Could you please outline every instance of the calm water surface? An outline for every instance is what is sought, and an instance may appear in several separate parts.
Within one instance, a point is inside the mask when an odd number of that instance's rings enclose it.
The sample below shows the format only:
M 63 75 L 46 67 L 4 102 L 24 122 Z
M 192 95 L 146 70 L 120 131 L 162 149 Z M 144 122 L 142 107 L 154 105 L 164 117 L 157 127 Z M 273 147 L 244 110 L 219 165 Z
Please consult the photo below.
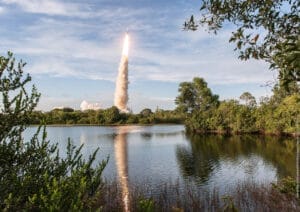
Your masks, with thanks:
M 58 127 L 47 127 L 48 138 L 51 142 L 59 144 L 60 151 L 63 156 L 66 148 L 68 136 L 72 141 L 76 145 L 84 144 L 83 153 L 86 158 L 97 148 L 101 148 L 96 158 L 99 162 L 109 156 L 109 161 L 107 166 L 104 171 L 105 178 L 119 181 L 126 190 L 130 184 L 141 183 L 151 186 L 155 186 L 165 183 L 191 183 L 209 190 L 212 189 L 217 189 L 221 191 L 228 189 L 233 186 L 238 182 L 243 182 L 248 181 L 258 183 L 269 183 L 286 176 L 295 176 L 296 172 L 296 142 L 292 139 L 270 137 L 248 136 L 219 136 L 215 135 L 205 136 L 196 135 L 196 136 L 187 135 L 184 130 L 184 126 L 178 125 L 157 125 L 155 126 L 128 126 L 108 127 L 86 126 Z M 24 137 L 29 138 L 36 131 L 36 127 L 29 127 L 25 133 Z

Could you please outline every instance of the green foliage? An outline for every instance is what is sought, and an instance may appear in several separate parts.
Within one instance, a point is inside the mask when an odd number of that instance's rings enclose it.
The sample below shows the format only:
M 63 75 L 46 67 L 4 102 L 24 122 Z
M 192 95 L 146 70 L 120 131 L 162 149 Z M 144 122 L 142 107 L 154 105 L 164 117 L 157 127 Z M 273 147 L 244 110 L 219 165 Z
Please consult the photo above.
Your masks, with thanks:
M 146 108 L 144 109 L 140 112 L 140 115 L 144 117 L 148 117 L 154 113 L 150 110 L 152 109 Z
M 223 196 L 222 199 L 224 202 L 224 207 L 223 211 L 226 212 L 238 212 L 238 209 L 235 207 L 233 199 L 231 196 Z
M 300 94 L 295 93 L 295 94 L 283 96 L 282 93 L 277 91 L 271 98 L 261 102 L 260 105 L 255 112 L 257 129 L 258 128 L 268 133 L 278 133 L 276 134 L 285 133 L 294 133 L 298 130 L 296 129 L 297 117 L 299 120 L 300 108 Z
M 276 184 L 274 182 L 272 185 L 273 188 L 281 192 L 282 193 L 288 194 L 295 195 L 297 191 L 296 190 L 297 186 L 297 182 L 291 177 L 285 177 Z
M 212 116 L 212 120 L 210 124 L 210 129 L 214 129 L 218 132 L 237 132 L 239 129 L 238 116 L 240 108 L 240 106 L 237 101 L 233 100 L 228 100 L 230 101 L 222 101 Z
M 13 54 L 9 52 L 8 57 L 4 57 L 0 56 L 0 89 L 2 100 L 1 110 L 0 117 L 0 141 L 5 140 L 10 136 L 12 140 L 19 139 L 19 135 L 15 135 L 15 132 L 22 131 L 24 127 L 22 126 L 28 124 L 29 115 L 33 110 L 36 106 L 40 95 L 34 86 L 32 88 L 31 95 L 26 91 L 24 87 L 32 78 L 28 75 L 23 78 L 23 68 L 26 64 L 21 61 L 19 62 L 17 67 L 15 67 L 15 59 L 13 58 Z M 15 94 L 12 98 L 9 95 L 13 90 Z
M 248 92 L 244 92 L 240 97 L 241 98 L 239 99 L 244 101 L 246 106 L 249 107 L 253 108 L 254 107 L 256 106 L 256 101 L 254 96 L 252 96 L 252 94 Z
M 176 97 L 175 103 L 177 106 L 177 111 L 191 113 L 195 111 L 205 111 L 209 109 L 218 105 L 218 95 L 214 95 L 208 87 L 206 81 L 202 78 L 196 78 L 198 77 L 194 78 L 192 82 L 184 82 L 179 85 L 179 96 Z
M 145 212 L 154 212 L 155 210 L 154 205 L 155 207 L 154 202 L 154 201 L 150 199 L 143 199 L 139 201 L 138 204 L 138 211 Z
M 300 2 L 296 0 L 264 0 L 260 1 L 216 0 L 202 0 L 200 9 L 201 17 L 199 21 L 195 21 L 193 15 L 184 25 L 185 30 L 196 30 L 201 25 L 206 25 L 209 31 L 216 33 L 228 22 L 235 28 L 228 41 L 236 44 L 235 50 L 239 52 L 239 58 L 243 60 L 247 60 L 251 58 L 264 60 L 270 64 L 270 69 L 279 69 L 279 78 L 285 86 L 290 82 L 300 81 L 300 29 L 299 25 L 300 21 L 299 10 L 300 6 Z
M 28 75 L 24 77 L 23 72 L 24 62 L 19 62 L 17 68 L 12 53 L 8 53 L 8 57 L 0 57 L 0 91 L 3 103 L 0 108 L 0 161 L 1 165 L 0 170 L 0 210 L 9 211 L 69 211 L 89 210 L 97 208 L 97 201 L 101 196 L 101 175 L 107 161 L 103 161 L 95 167 L 94 163 L 97 150 L 87 160 L 83 159 L 81 152 L 82 146 L 78 148 L 74 147 L 69 140 L 66 155 L 65 159 L 60 157 L 57 145 L 51 145 L 47 138 L 46 129 L 39 127 L 37 131 L 30 140 L 24 140 L 22 135 L 32 116 L 39 120 L 40 112 L 32 113 L 37 103 L 40 95 L 33 86 L 31 94 L 27 93 L 25 86 L 31 79 Z M 57 112 L 73 113 L 69 110 Z M 67 119 L 62 115 L 63 119 Z
M 176 99 L 176 103 L 178 106 L 175 112 L 184 113 L 186 117 L 185 122 L 186 129 L 191 132 L 196 132 L 205 133 L 209 132 L 218 133 L 255 133 L 260 132 L 264 133 L 285 134 L 293 134 L 297 131 L 296 126 L 297 119 L 300 113 L 300 101 L 299 86 L 294 82 L 289 83 L 289 90 L 284 89 L 284 87 L 277 85 L 273 88 L 274 94 L 271 98 L 264 98 L 258 107 L 254 97 L 248 92 L 244 92 L 240 97 L 241 102 L 234 100 L 218 101 L 217 95 L 213 95 L 204 80 L 200 78 L 196 78 L 191 82 L 185 82 L 180 84 L 179 89 L 179 95 Z
M 69 109 L 55 109 L 49 112 L 33 111 L 32 112 L 29 117 L 28 123 L 37 125 L 42 123 L 45 124 L 64 124 L 71 125 L 75 124 L 90 125 L 104 125 L 127 124 L 148 124 L 169 123 L 173 123 L 178 124 L 183 122 L 184 118 L 184 114 L 173 111 L 165 110 L 158 110 L 154 113 L 148 108 L 142 110 L 139 114 L 125 113 L 120 113 L 116 107 L 110 107 L 112 108 L 97 110 L 76 111 Z
M 185 121 L 187 131 L 198 131 L 205 132 L 209 131 L 210 127 L 211 118 L 212 112 L 219 104 L 218 95 L 214 95 L 203 78 L 199 78 L 195 77 L 192 82 L 184 82 L 179 85 L 179 94 L 176 98 L 175 103 L 177 107 L 175 111 L 179 113 L 186 113 L 187 117 Z
M 120 119 L 120 113 L 117 107 L 114 106 L 104 111 L 104 117 L 105 123 L 111 124 L 114 123 L 118 122 Z

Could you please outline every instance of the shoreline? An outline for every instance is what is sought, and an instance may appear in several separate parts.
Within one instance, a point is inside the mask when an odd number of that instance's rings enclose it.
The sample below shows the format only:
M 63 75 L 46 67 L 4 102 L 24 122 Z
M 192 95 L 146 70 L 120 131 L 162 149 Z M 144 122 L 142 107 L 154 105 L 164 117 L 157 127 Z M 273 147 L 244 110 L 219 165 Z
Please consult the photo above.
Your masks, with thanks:
M 78 127 L 87 126 L 107 127 L 127 126 L 146 126 L 163 125 L 183 125 L 184 127 L 184 124 L 172 123 L 158 123 L 156 124 L 103 124 L 105 125 L 97 124 L 47 124 L 43 125 L 33 124 L 28 125 L 31 127 L 42 126 L 59 127 Z
M 262 130 L 255 131 L 249 132 L 244 132 L 218 131 L 217 130 L 211 131 L 194 130 L 192 131 L 186 130 L 186 132 L 188 132 L 192 134 L 207 135 L 223 135 L 227 136 L 240 135 L 255 135 L 266 136 L 285 137 L 289 137 L 296 138 L 300 136 L 300 133 L 294 132 L 295 133 L 291 133 L 281 132 L 282 133 L 276 132 L 266 132 Z M 130 126 L 156 126 L 177 125 L 181 125 L 185 126 L 184 124 L 174 123 L 155 123 L 151 124 L 107 124 L 103 125 L 99 124 L 49 124 L 43 125 L 41 126 L 52 127 L 109 127 Z M 31 127 L 37 127 L 42 125 L 32 124 L 34 125 L 28 125 Z
M 211 135 L 226 135 L 230 136 L 235 135 L 255 135 L 268 136 L 285 137 L 289 137 L 296 138 L 300 136 L 300 133 L 295 132 L 291 133 L 283 132 L 268 132 L 261 130 L 249 132 L 245 132 L 237 131 L 239 132 L 227 131 L 216 131 L 218 130 L 212 131 L 206 131 L 198 130 L 194 130 L 189 132 L 193 134 Z

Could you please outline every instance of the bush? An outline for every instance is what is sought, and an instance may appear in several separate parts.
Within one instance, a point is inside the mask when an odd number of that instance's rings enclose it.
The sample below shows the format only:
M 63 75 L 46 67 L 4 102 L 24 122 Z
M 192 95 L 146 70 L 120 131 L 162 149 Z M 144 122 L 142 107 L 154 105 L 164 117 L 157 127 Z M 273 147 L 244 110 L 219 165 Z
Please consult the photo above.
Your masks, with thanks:
M 39 211 L 65 211 L 69 210 L 74 211 L 98 208 L 95 200 L 100 198 L 101 194 L 101 174 L 108 160 L 103 161 L 95 167 L 94 163 L 97 150 L 90 156 L 88 160 L 84 160 L 81 153 L 82 145 L 78 149 L 68 141 L 67 155 L 64 159 L 60 157 L 57 145 L 51 145 L 47 138 L 46 128 L 39 127 L 37 131 L 29 141 L 23 139 L 23 133 L 29 123 L 32 113 L 38 102 L 40 95 L 33 85 L 31 93 L 26 92 L 25 85 L 32 80 L 29 75 L 23 77 L 23 68 L 26 64 L 20 61 L 17 67 L 12 53 L 8 53 L 8 57 L 0 57 L 0 92 L 3 102 L 0 106 L 0 161 L 1 165 L 0 170 L 0 210 L 8 211 L 34 210 Z

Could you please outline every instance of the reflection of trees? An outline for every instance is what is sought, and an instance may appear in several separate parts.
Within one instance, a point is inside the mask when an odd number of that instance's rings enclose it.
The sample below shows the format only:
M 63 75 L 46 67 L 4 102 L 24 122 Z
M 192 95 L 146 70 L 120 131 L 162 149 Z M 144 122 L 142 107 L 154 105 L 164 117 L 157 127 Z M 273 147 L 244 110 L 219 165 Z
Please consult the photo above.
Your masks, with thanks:
M 143 139 L 146 140 L 151 140 L 151 139 L 153 136 L 154 134 L 155 137 L 162 138 L 174 136 L 175 137 L 179 135 L 184 134 L 183 131 L 177 131 L 175 132 L 155 132 L 157 133 L 149 132 L 143 132 L 140 134 Z
M 204 138 L 198 142 L 191 142 L 191 146 L 189 147 L 182 146 L 178 146 L 176 152 L 178 161 L 184 177 L 195 177 L 196 181 L 204 182 L 208 180 L 210 174 L 218 163 L 219 155 L 217 151 L 214 150 L 217 149 L 211 145 L 215 145 L 214 142 L 207 142 L 208 146 L 204 144 Z
M 176 152 L 178 162 L 184 177 L 194 177 L 197 181 L 204 182 L 208 180 L 210 174 L 219 163 L 222 158 L 227 158 L 231 160 L 236 160 L 239 156 L 244 156 L 248 157 L 253 154 L 261 157 L 265 162 L 270 163 L 277 168 L 279 177 L 290 176 L 295 176 L 295 160 L 296 144 L 293 139 L 272 137 L 252 136 L 248 135 L 238 136 L 201 135 L 186 135 L 190 141 L 190 147 L 178 146 Z
M 145 140 L 151 140 L 153 134 L 148 132 L 143 132 L 140 134 L 144 141 Z
M 174 132 L 166 132 L 158 133 L 154 133 L 156 137 L 162 138 L 166 137 L 177 136 L 183 134 L 183 131 L 178 131 Z

